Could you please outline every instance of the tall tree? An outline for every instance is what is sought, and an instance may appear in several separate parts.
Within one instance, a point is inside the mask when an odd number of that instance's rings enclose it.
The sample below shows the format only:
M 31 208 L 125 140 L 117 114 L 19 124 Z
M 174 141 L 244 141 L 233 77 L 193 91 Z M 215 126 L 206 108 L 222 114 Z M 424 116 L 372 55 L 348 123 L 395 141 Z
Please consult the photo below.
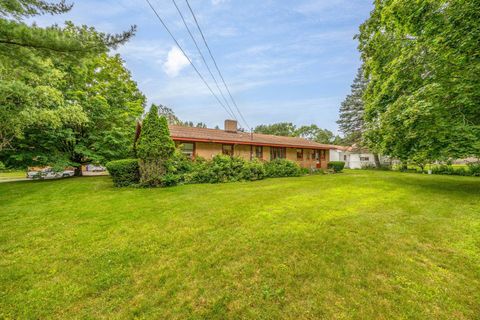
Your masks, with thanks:
M 336 142 L 340 142 L 340 137 L 336 136 L 330 130 L 319 128 L 316 124 L 309 125 L 305 125 L 298 128 L 293 124 L 286 122 L 277 123 L 266 125 L 258 125 L 254 130 L 255 133 L 269 134 L 274 135 L 296 137 L 301 137 L 310 140 L 315 141 L 320 143 L 329 144 Z
M 317 125 L 313 124 L 308 126 L 302 126 L 295 131 L 295 136 L 299 136 L 303 138 L 317 142 L 327 144 L 331 144 L 335 142 L 339 142 L 339 137 L 334 135 L 334 133 L 329 130 L 320 128 Z
M 67 54 L 77 56 L 83 56 L 87 54 L 105 52 L 110 48 L 126 42 L 134 34 L 136 27 L 132 26 L 130 30 L 120 34 L 92 33 L 85 27 L 78 28 L 74 27 L 72 23 L 67 23 L 67 28 L 62 28 L 56 25 L 46 28 L 42 28 L 35 25 L 28 25 L 22 20 L 35 16 L 47 14 L 55 15 L 68 12 L 74 5 L 68 4 L 63 0 L 55 3 L 41 0 L 5 0 L 0 2 L 0 56 L 3 56 L 20 60 L 27 60 L 32 54 L 49 55 Z M 77 32 L 69 32 L 72 28 L 76 28 Z
M 164 116 L 158 117 L 158 110 L 156 105 L 152 105 L 143 122 L 140 137 L 137 144 L 137 154 L 140 159 L 140 164 L 141 184 L 152 187 L 161 185 L 166 171 L 166 165 L 173 155 L 175 150 L 175 145 L 170 136 L 167 119 Z
M 365 147 L 363 134 L 365 130 L 364 118 L 365 106 L 363 99 L 368 82 L 364 75 L 363 67 L 359 67 L 357 74 L 351 86 L 351 92 L 342 103 L 340 108 L 339 119 L 337 123 L 344 136 L 343 143 L 354 146 L 356 149 L 360 150 Z M 370 145 L 370 148 L 373 152 L 375 164 L 378 169 L 381 166 L 380 159 L 374 145 Z
M 160 116 L 164 116 L 167 120 L 168 124 L 173 125 L 181 125 L 182 123 L 178 117 L 177 117 L 172 109 L 166 106 L 160 104 L 158 105 L 152 104 L 152 106 L 155 106 L 158 110 L 158 115 Z
M 359 40 L 366 76 L 370 80 L 364 95 L 366 130 L 365 137 L 368 144 L 385 154 L 407 161 L 422 163 L 451 158 L 478 156 L 480 152 L 480 55 L 479 51 L 480 35 L 480 2 L 463 0 L 456 1 L 442 0 L 376 0 L 374 9 L 369 18 L 360 28 Z
M 62 115 L 65 121 L 51 124 L 55 118 L 48 111 L 41 122 L 38 118 L 23 129 L 23 133 L 12 140 L 12 149 L 3 153 L 7 163 L 14 165 L 37 165 L 58 164 L 71 165 L 77 167 L 77 174 L 81 174 L 80 165 L 87 162 L 98 162 L 103 163 L 109 160 L 127 157 L 131 151 L 131 142 L 134 136 L 135 120 L 142 115 L 145 98 L 138 89 L 129 72 L 118 55 L 111 57 L 106 54 L 102 54 L 90 60 L 84 59 L 82 64 L 73 65 L 60 59 L 48 69 L 59 79 L 49 79 L 51 87 L 39 87 L 57 99 L 53 100 L 49 95 L 45 95 L 46 99 L 35 102 L 42 106 L 40 110 L 46 112 L 46 104 L 52 104 L 53 111 Z M 51 73 L 46 73 L 46 77 L 53 77 Z M 24 111 L 32 112 L 33 108 L 29 108 Z M 27 113 L 24 118 L 29 118 Z M 66 105 L 71 107 L 60 107 Z
M 98 32 L 85 26 L 79 27 L 75 26 L 71 23 L 66 23 L 65 27 L 54 26 L 43 28 L 25 23 L 25 18 L 30 18 L 37 15 L 65 13 L 71 9 L 72 5 L 62 1 L 55 3 L 39 0 L 9 0 L 0 2 L 0 151 L 12 151 L 12 144 L 15 139 L 22 139 L 26 131 L 35 127 L 43 127 L 58 128 L 64 125 L 76 126 L 85 124 L 87 117 L 80 106 L 67 99 L 61 88 L 63 83 L 68 76 L 68 72 L 57 67 L 59 59 L 72 64 L 82 65 L 82 60 L 93 57 L 128 40 L 134 34 L 135 26 L 128 31 L 118 35 L 112 35 Z
M 339 116 L 339 120 L 337 122 L 341 132 L 345 135 L 344 141 L 349 145 L 355 144 L 361 146 L 362 144 L 362 134 L 364 130 L 364 107 L 363 96 L 368 82 L 366 78 L 364 77 L 362 68 L 359 68 L 356 76 L 351 87 L 351 92 L 341 104 Z
M 267 125 L 259 125 L 254 128 L 254 132 L 257 133 L 268 134 L 282 136 L 295 136 L 296 130 L 296 126 L 291 123 L 287 122 L 280 122 L 282 123 L 278 123 Z

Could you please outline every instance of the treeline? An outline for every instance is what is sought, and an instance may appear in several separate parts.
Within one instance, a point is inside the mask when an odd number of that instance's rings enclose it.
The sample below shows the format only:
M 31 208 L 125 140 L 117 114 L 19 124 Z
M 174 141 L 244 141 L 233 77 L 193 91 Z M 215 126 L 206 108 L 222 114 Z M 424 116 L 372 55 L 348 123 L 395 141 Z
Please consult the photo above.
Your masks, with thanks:
M 253 131 L 256 133 L 268 134 L 282 136 L 296 137 L 300 137 L 320 143 L 341 145 L 345 143 L 345 142 L 341 137 L 326 129 L 319 128 L 316 124 L 309 125 L 305 125 L 298 127 L 290 122 L 280 122 L 282 123 L 277 123 L 265 125 L 259 125 L 255 127 Z

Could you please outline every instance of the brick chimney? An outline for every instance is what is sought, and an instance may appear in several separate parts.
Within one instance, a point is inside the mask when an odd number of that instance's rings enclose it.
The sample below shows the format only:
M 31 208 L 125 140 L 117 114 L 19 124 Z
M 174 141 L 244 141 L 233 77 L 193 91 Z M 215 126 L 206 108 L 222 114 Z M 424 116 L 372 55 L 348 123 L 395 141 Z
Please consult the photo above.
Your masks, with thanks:
M 228 132 L 238 133 L 237 132 L 237 122 L 236 120 L 232 120 L 227 119 L 224 123 L 224 130 Z

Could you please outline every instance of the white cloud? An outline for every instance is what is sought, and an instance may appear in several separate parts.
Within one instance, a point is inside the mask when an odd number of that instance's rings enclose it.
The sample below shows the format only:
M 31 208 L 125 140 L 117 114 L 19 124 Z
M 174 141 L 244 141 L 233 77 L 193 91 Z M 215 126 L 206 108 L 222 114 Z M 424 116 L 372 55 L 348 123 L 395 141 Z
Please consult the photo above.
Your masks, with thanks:
M 166 74 L 171 77 L 176 77 L 183 68 L 189 64 L 189 62 L 178 47 L 174 45 L 168 53 L 167 57 L 167 61 L 164 63 L 163 67 Z

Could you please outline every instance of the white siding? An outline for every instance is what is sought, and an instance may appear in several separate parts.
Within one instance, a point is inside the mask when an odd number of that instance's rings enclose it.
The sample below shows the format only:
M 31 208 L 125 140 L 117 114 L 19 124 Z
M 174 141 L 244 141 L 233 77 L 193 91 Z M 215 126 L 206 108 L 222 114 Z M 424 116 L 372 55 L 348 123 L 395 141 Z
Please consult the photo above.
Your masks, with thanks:
M 360 169 L 366 166 L 375 166 L 374 154 L 370 153 L 358 153 L 345 151 L 335 150 L 330 150 L 330 161 L 345 161 L 345 168 L 356 169 Z M 389 162 L 388 158 L 380 156 L 380 163 L 384 164 Z

